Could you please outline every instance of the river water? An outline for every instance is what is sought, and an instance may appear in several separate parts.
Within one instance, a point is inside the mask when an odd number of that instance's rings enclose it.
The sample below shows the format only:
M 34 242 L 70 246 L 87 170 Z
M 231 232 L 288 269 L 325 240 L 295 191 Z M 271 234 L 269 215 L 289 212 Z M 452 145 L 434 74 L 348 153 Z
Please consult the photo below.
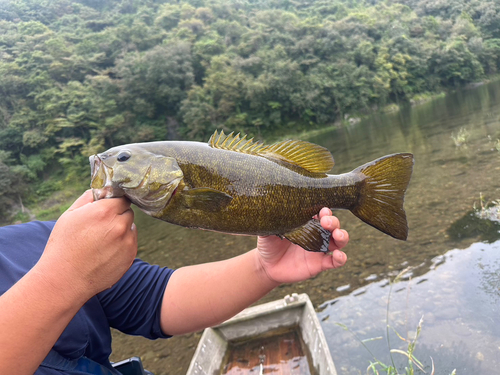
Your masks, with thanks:
M 500 81 L 450 94 L 445 97 L 394 113 L 373 115 L 352 126 L 336 129 L 308 139 L 329 148 L 337 162 L 332 173 L 343 173 L 383 155 L 399 152 L 412 152 L 415 156 L 414 172 L 405 203 L 410 229 L 408 241 L 404 242 L 393 239 L 364 224 L 348 212 L 337 212 L 343 227 L 349 231 L 351 240 L 347 248 L 348 262 L 343 268 L 324 273 L 313 279 L 294 285 L 284 285 L 274 290 L 260 302 L 278 299 L 293 292 L 308 293 L 318 311 L 339 374 L 364 374 L 371 361 L 379 360 L 390 365 L 389 348 L 404 350 L 407 345 L 395 332 L 403 338 L 412 338 L 423 315 L 423 323 L 414 353 L 429 374 L 433 359 L 437 374 L 449 374 L 455 368 L 458 374 L 495 374 L 500 366 L 500 236 L 498 223 L 479 219 L 471 214 L 472 209 L 500 197 Z M 186 265 L 225 259 L 255 247 L 255 238 L 220 234 L 177 227 L 137 213 L 136 223 L 139 229 L 139 256 L 150 262 L 174 268 Z M 117 360 L 134 355 L 141 356 L 147 368 L 158 374 L 185 374 L 201 333 L 159 341 L 151 341 L 114 332 L 113 359 Z M 400 281 L 392 285 L 388 283 L 405 267 L 413 267 Z M 405 356 L 393 352 L 394 364 L 401 369 L 405 367 Z M 387 323 L 390 327 L 388 344 L 386 334 Z

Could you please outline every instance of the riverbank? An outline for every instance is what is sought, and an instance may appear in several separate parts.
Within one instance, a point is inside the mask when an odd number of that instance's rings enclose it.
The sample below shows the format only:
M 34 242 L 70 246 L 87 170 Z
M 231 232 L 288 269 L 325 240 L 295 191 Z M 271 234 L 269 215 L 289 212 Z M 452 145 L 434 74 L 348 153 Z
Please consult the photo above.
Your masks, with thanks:
M 12 205 L 12 209 L 10 212 L 10 217 L 0 221 L 0 226 L 15 224 L 37 220 L 44 221 L 55 220 L 70 207 L 73 202 L 85 191 L 86 187 L 82 185 L 64 185 L 64 189 L 51 192 L 44 200 L 35 199 L 32 203 L 23 204 L 22 201 L 16 202 Z
M 272 141 L 279 141 L 292 138 L 305 140 L 316 137 L 320 135 L 328 133 L 335 129 L 342 127 L 350 127 L 356 125 L 362 120 L 379 113 L 392 113 L 400 111 L 402 107 L 406 105 L 417 106 L 439 99 L 446 97 L 447 94 L 444 90 L 436 93 L 424 93 L 415 95 L 410 101 L 399 105 L 395 103 L 391 103 L 381 108 L 373 108 L 371 112 L 365 113 L 361 113 L 345 114 L 343 120 L 334 123 L 317 129 L 296 131 L 291 131 L 284 136 L 270 137 L 268 138 Z M 475 87 L 492 81 L 494 80 L 486 80 L 481 82 L 477 83 Z M 500 76 L 496 76 L 496 80 L 500 80 Z M 466 89 L 469 87 L 465 87 L 461 89 Z

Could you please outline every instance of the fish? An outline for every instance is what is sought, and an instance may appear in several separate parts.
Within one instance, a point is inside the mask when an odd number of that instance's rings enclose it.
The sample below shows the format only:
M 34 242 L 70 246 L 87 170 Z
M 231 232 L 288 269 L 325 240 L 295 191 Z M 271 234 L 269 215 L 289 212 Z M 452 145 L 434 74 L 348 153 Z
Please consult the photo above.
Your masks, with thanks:
M 121 145 L 89 157 L 91 168 L 91 186 L 95 200 L 117 197 L 126 197 L 147 215 L 181 226 L 234 234 L 267 236 L 276 235 L 313 252 L 327 252 L 331 233 L 321 226 L 316 216 L 322 207 L 349 210 L 362 221 L 399 240 L 407 240 L 408 225 L 403 205 L 406 191 L 412 174 L 414 159 L 412 153 L 400 153 L 383 156 L 344 174 L 326 174 L 334 167 L 334 159 L 329 149 L 303 140 L 286 140 L 267 145 L 244 135 L 214 131 L 208 143 L 189 141 L 161 141 Z

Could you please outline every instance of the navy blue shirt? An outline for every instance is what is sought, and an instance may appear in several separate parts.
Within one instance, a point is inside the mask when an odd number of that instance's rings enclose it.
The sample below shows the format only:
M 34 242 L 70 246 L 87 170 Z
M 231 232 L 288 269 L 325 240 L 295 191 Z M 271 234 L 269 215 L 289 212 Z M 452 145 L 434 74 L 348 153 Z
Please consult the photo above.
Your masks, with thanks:
M 139 335 L 152 339 L 169 337 L 162 333 L 160 325 L 160 311 L 164 290 L 173 270 L 149 264 L 136 258 L 131 267 L 114 286 L 90 299 L 76 314 L 53 347 L 60 354 L 69 359 L 76 359 L 85 356 L 110 368 L 109 358 L 111 351 L 111 337 L 110 326 L 128 334 Z M 44 249 L 55 222 L 31 222 L 23 224 L 4 227 L 0 227 L 0 296 L 28 272 L 38 261 Z M 59 374 L 61 372 L 40 367 L 35 374 L 40 375 Z

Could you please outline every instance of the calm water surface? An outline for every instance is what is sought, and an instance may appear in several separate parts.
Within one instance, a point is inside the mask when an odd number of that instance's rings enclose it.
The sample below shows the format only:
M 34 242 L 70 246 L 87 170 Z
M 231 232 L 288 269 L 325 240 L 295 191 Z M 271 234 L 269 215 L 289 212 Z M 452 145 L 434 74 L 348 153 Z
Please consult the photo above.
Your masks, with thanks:
M 444 98 L 391 114 L 372 116 L 352 126 L 322 134 L 309 140 L 327 147 L 333 153 L 336 163 L 333 173 L 343 173 L 380 156 L 397 152 L 413 152 L 416 162 L 405 205 L 410 227 L 409 240 L 405 242 L 394 240 L 361 222 L 348 212 L 337 212 L 343 227 L 349 231 L 351 239 L 346 251 L 349 259 L 347 265 L 341 269 L 324 273 L 313 279 L 298 284 L 281 286 L 270 293 L 261 302 L 277 299 L 293 292 L 307 292 L 317 308 L 339 374 L 364 374 L 373 356 L 386 363 L 390 361 L 387 341 L 385 337 L 389 288 L 388 281 L 408 266 L 414 267 L 405 279 L 393 286 L 389 308 L 389 323 L 403 338 L 412 337 L 420 319 L 424 317 L 421 333 L 415 354 L 429 371 L 432 357 L 436 367 L 436 374 L 449 374 L 455 367 L 458 374 L 496 374 L 500 364 L 500 320 L 498 308 L 500 301 L 500 229 L 489 221 L 476 220 L 469 214 L 474 205 L 480 206 L 480 193 L 485 201 L 500 199 L 500 152 L 496 148 L 500 133 L 500 83 L 496 82 L 473 89 L 451 94 Z M 138 213 L 136 222 L 139 229 L 139 256 L 150 262 L 174 268 L 192 264 L 220 260 L 237 255 L 255 246 L 255 238 L 226 235 L 182 228 L 155 220 Z M 135 355 L 141 356 L 147 367 L 158 374 L 185 374 L 201 333 L 155 342 L 114 333 L 113 360 Z M 389 336 L 391 348 L 404 348 L 406 344 L 392 332 Z M 399 354 L 393 354 L 396 365 L 404 367 L 404 358 Z M 460 134 L 464 135 L 465 142 L 458 147 L 452 139 Z M 380 336 L 384 339 L 368 341 L 366 349 L 359 341 Z M 350 331 L 343 330 L 337 323 L 345 325 Z

